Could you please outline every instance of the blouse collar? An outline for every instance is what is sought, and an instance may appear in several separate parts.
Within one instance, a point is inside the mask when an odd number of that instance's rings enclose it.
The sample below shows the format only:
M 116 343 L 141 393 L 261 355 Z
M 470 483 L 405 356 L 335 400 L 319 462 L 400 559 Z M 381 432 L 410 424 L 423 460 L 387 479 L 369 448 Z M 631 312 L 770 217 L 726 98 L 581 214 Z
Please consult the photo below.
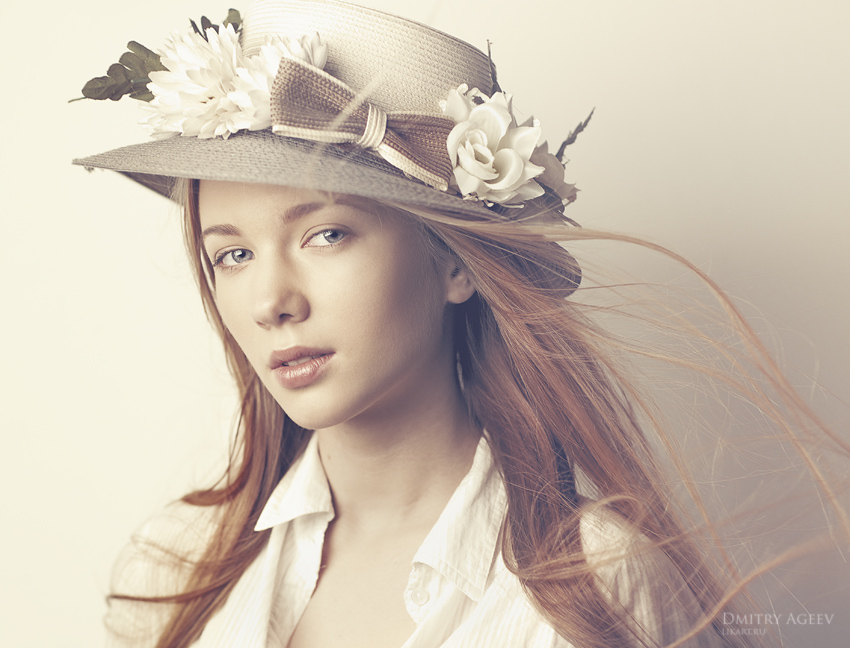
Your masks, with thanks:
M 317 435 L 313 434 L 304 451 L 293 463 L 272 493 L 255 526 L 255 531 L 262 531 L 307 515 L 323 513 L 330 514 L 329 521 L 333 516 L 334 511 L 331 493 L 318 450 Z
M 495 467 L 491 450 L 486 438 L 481 436 L 470 470 L 457 487 L 437 521 L 414 556 L 413 563 L 427 565 L 441 574 L 471 599 L 477 601 L 483 596 L 497 553 L 501 529 L 506 510 L 506 494 L 501 477 Z M 329 522 L 334 513 L 331 493 L 318 451 L 317 435 L 314 434 L 300 457 L 296 460 L 273 492 L 262 512 L 255 527 L 255 531 L 262 531 L 307 515 L 326 514 Z

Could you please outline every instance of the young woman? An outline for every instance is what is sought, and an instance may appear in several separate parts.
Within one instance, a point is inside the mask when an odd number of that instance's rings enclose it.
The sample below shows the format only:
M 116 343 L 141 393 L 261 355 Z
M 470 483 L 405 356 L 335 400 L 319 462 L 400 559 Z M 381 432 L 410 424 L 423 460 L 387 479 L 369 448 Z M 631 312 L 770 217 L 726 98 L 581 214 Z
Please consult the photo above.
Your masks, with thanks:
M 759 644 L 759 636 L 724 633 L 722 616 L 749 609 L 740 595 L 751 573 L 738 573 L 719 536 L 723 529 L 696 488 L 673 433 L 623 369 L 616 350 L 631 345 L 601 331 L 575 294 L 582 276 L 574 257 L 558 244 L 601 236 L 577 229 L 563 212 L 576 190 L 565 182 L 561 157 L 548 152 L 537 121 L 519 122 L 487 56 L 463 42 L 409 21 L 343 3 L 263 0 L 241 16 L 173 38 L 160 57 L 134 44 L 111 75 L 87 84 L 87 96 L 112 99 L 128 93 L 151 102 L 151 129 L 162 139 L 76 161 L 84 166 L 114 169 L 183 202 L 187 243 L 208 315 L 220 334 L 241 398 L 239 433 L 228 472 L 216 487 L 190 494 L 143 532 L 120 564 L 108 622 L 115 645 L 188 646 L 456 646 L 699 646 Z M 774 391 L 767 394 L 756 380 L 719 372 L 763 411 L 794 444 L 832 506 L 836 496 L 806 450 L 814 438 L 847 450 L 818 427 L 722 298 L 749 351 L 720 350 L 732 362 L 748 361 Z M 671 357 L 681 366 L 697 364 L 689 357 Z

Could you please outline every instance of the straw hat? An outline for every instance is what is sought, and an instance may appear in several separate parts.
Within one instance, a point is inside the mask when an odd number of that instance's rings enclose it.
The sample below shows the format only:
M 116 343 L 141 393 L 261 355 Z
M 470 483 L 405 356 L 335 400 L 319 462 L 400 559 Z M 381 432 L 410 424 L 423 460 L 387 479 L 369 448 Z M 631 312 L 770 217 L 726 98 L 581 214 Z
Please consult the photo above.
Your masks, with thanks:
M 563 171 L 552 164 L 556 158 L 541 148 L 541 129 L 536 122 L 519 125 L 513 117 L 509 96 L 499 92 L 489 55 L 466 43 L 413 21 L 336 0 L 260 0 L 240 20 L 172 36 L 158 60 L 139 71 L 139 58 L 128 52 L 121 59 L 126 77 L 150 76 L 150 125 L 158 139 L 73 161 L 76 165 L 117 170 L 166 195 L 175 177 L 281 184 L 404 202 L 419 206 L 487 217 L 546 194 L 568 203 L 576 190 L 563 182 Z M 102 92 L 104 77 L 89 82 L 102 90 L 99 98 L 118 98 Z M 132 78 L 132 88 L 138 89 L 139 78 Z
M 135 42 L 106 76 L 91 80 L 82 91 L 90 98 L 115 100 L 126 94 L 148 102 L 153 140 L 74 160 L 74 165 L 115 170 L 168 197 L 177 177 L 275 184 L 355 195 L 435 210 L 477 220 L 545 218 L 549 222 L 573 222 L 562 214 L 564 206 L 575 198 L 575 186 L 565 183 L 563 163 L 547 150 L 538 121 L 531 119 L 520 125 L 514 117 L 510 96 L 500 91 L 489 55 L 466 43 L 413 21 L 336 0 L 258 0 L 243 18 L 234 10 L 220 27 L 203 18 L 201 26 L 172 36 L 158 55 Z M 574 289 L 581 275 L 573 258 L 564 259 Z

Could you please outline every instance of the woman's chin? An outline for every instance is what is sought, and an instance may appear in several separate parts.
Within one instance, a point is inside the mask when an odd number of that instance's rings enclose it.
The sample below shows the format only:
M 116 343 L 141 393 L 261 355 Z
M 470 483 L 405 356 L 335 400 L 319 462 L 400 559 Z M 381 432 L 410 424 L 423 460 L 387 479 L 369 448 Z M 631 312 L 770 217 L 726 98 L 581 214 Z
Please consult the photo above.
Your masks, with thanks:
M 318 399 L 304 399 L 300 402 L 293 404 L 291 398 L 285 403 L 278 402 L 288 418 L 303 429 L 312 430 L 326 429 L 344 424 L 354 417 L 357 413 L 356 408 L 349 408 L 343 407 L 337 402 L 324 398 Z
M 310 411 L 306 408 L 283 408 L 287 418 L 303 429 L 310 430 L 316 430 L 331 427 L 345 422 L 344 417 L 335 416 L 330 412 L 324 412 Z

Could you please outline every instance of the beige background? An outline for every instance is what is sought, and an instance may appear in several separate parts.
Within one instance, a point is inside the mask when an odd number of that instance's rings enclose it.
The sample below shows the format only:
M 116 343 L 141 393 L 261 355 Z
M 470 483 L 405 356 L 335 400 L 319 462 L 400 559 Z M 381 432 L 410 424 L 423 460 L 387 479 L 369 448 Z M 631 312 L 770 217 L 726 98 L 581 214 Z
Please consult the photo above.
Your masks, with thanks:
M 142 519 L 210 474 L 225 446 L 234 405 L 216 344 L 209 334 L 183 258 L 175 216 L 167 202 L 114 175 L 70 167 L 69 159 L 144 139 L 134 102 L 66 104 L 89 77 L 102 74 L 131 38 L 156 48 L 167 31 L 205 13 L 216 21 L 225 15 L 228 3 L 180 0 L 48 2 L 4 14 L 2 104 L 2 221 L 4 261 L 0 291 L 3 364 L 1 398 L 3 525 L 0 589 L 0 646 L 85 647 L 101 644 L 102 600 L 116 553 Z M 846 435 L 847 429 L 850 299 L 850 194 L 847 190 L 850 100 L 850 4 L 839 0 L 604 1 L 500 0 L 374 0 L 371 4 L 425 22 L 484 47 L 489 37 L 504 89 L 514 92 L 517 108 L 540 118 L 551 141 L 558 141 L 595 106 L 593 124 L 572 149 L 571 177 L 583 190 L 570 215 L 585 224 L 645 235 L 685 253 L 741 300 L 817 409 Z M 850 627 L 850 593 L 838 587 L 848 570 L 830 559 L 786 571 L 792 592 L 781 602 L 838 614 L 830 627 L 788 628 L 789 646 L 844 647 Z

